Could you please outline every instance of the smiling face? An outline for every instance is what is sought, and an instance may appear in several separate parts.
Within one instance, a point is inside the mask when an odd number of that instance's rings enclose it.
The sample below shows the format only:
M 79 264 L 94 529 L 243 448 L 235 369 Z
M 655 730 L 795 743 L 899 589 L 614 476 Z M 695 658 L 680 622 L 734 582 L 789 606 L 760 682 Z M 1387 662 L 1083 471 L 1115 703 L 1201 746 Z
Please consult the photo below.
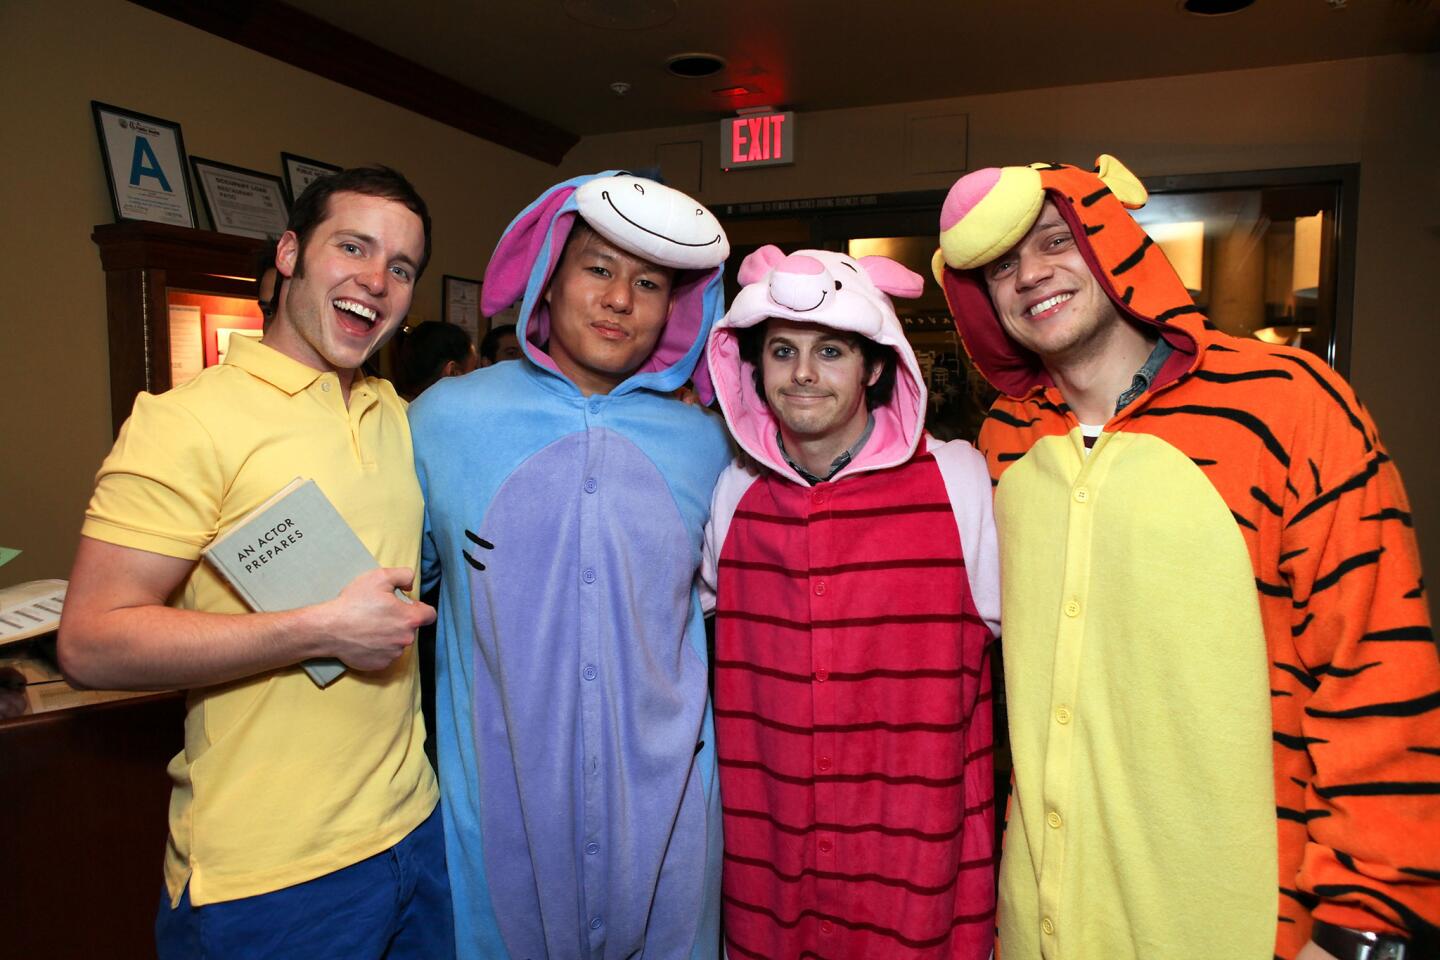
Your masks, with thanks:
M 868 414 L 865 401 L 865 388 L 875 383 L 882 370 L 880 363 L 867 364 L 857 336 L 816 324 L 773 318 L 766 322 L 760 359 L 765 398 L 792 453 L 798 444 L 827 444 L 834 447 L 834 456 L 851 446 L 864 430 Z
M 550 339 L 547 352 L 558 368 L 587 396 L 611 391 L 639 368 L 652 353 L 668 316 L 674 272 L 617 248 L 583 223 L 575 225 L 544 296 L 550 311 Z
M 981 269 L 990 295 L 1004 330 L 1021 345 L 1039 355 L 1047 366 L 1064 366 L 1101 348 L 1122 321 L 1119 311 L 1104 292 L 1080 252 L 1070 228 L 1051 201 L 1045 201 L 1033 227 L 1016 246 Z
M 265 343 L 313 369 L 336 372 L 347 395 L 355 370 L 400 326 L 410 306 L 417 269 L 424 252 L 424 232 L 421 218 L 400 202 L 351 192 L 331 195 L 326 217 L 307 235 L 302 257 L 300 240 L 294 232 L 284 234 L 277 248 L 277 268 L 286 279 L 276 316 L 264 338 Z

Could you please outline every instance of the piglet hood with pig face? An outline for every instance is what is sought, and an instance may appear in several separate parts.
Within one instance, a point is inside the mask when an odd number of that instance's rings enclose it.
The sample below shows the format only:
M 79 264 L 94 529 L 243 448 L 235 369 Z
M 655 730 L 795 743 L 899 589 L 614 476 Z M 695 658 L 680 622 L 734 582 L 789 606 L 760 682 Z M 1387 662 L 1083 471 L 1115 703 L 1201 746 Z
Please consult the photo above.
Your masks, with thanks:
M 628 379 L 616 387 L 612 396 L 641 388 L 667 393 L 681 387 L 693 376 L 702 402 L 710 403 L 711 391 L 703 357 L 707 334 L 723 309 L 723 263 L 729 255 L 729 243 L 719 221 L 707 208 L 678 190 L 618 170 L 574 178 L 549 188 L 514 219 L 502 236 L 486 271 L 480 308 L 489 317 L 520 300 L 517 337 L 527 358 L 556 377 L 565 378 L 542 347 L 549 339 L 550 315 L 544 295 L 578 216 L 618 248 L 675 271 L 668 317 L 654 351 Z
M 779 474 L 804 482 L 785 460 L 777 438 L 778 425 L 766 402 L 756 392 L 753 364 L 740 358 L 737 332 L 774 318 L 815 324 L 857 334 L 895 351 L 897 361 L 895 388 L 887 404 L 870 412 L 876 421 L 870 437 L 855 459 L 836 476 L 889 468 L 905 462 L 914 454 L 923 433 L 927 389 L 888 294 L 912 298 L 920 295 L 924 278 L 887 257 L 871 256 L 856 258 L 830 251 L 804 250 L 788 255 L 769 244 L 746 257 L 737 276 L 743 288 L 711 334 L 708 348 L 710 375 L 721 408 L 735 441 L 755 460 Z

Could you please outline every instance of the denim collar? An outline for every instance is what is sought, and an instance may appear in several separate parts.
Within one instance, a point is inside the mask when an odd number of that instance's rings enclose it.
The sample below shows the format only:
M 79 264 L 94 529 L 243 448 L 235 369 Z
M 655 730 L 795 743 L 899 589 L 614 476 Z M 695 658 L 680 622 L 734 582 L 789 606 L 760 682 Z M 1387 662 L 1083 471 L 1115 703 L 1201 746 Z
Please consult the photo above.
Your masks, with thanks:
M 1118 414 L 1147 390 L 1166 361 L 1175 350 L 1162 335 L 1157 341 L 1148 358 L 1139 370 L 1134 374 L 1130 387 L 1118 397 L 1114 414 Z

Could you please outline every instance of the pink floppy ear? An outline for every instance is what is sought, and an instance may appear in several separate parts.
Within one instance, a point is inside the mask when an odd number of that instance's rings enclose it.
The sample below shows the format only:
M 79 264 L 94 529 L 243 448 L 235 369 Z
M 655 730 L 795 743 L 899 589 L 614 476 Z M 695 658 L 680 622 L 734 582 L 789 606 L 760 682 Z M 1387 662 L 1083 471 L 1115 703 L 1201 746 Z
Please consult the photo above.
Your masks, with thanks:
M 490 316 L 518 301 L 524 293 L 533 268 L 548 234 L 551 223 L 574 191 L 573 186 L 555 191 L 538 201 L 516 218 L 501 239 L 487 266 L 482 289 L 481 313 Z M 562 247 L 570 225 L 567 219 L 564 231 L 557 231 L 551 256 L 552 260 L 558 255 L 558 248 Z
M 747 286 L 762 280 L 767 273 L 785 259 L 785 255 L 777 246 L 768 244 L 750 254 L 743 260 L 738 273 L 738 280 L 742 286 Z
M 888 294 L 908 298 L 915 298 L 922 294 L 924 281 L 923 277 L 891 259 L 883 256 L 868 256 L 859 258 L 858 262 L 866 271 L 877 288 Z

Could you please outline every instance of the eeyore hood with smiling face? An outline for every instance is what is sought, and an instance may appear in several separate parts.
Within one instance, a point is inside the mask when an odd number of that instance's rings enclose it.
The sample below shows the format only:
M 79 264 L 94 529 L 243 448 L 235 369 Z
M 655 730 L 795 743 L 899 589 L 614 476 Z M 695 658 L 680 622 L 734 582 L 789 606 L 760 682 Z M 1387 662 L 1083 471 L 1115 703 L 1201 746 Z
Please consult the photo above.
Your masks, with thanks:
M 734 440 L 755 460 L 797 482 L 804 482 L 786 461 L 777 439 L 777 420 L 756 389 L 754 365 L 741 358 L 736 332 L 764 323 L 769 317 L 812 323 L 861 336 L 895 351 L 897 360 L 894 392 L 886 404 L 870 411 L 876 424 L 862 452 L 836 476 L 862 471 L 884 469 L 906 462 L 915 453 L 924 429 L 927 391 L 916 359 L 889 296 L 918 297 L 923 290 L 923 278 L 894 260 L 880 256 L 852 257 L 831 251 L 801 250 L 787 256 L 776 246 L 766 245 L 745 258 L 738 275 L 743 288 L 709 337 L 709 373 Z
M 608 241 L 628 252 L 675 271 L 669 315 L 654 351 L 633 375 L 611 392 L 617 394 L 643 388 L 662 392 L 674 391 L 692 377 L 703 402 L 709 403 L 712 392 L 706 365 L 701 362 L 710 329 L 723 312 L 723 267 L 730 246 L 718 219 L 700 203 L 671 187 L 617 170 L 578 177 L 553 186 L 523 210 L 505 230 L 486 270 L 481 307 L 487 317 L 521 300 L 516 334 L 528 359 L 563 378 L 553 360 L 540 347 L 550 339 L 549 307 L 543 296 L 578 216 Z

